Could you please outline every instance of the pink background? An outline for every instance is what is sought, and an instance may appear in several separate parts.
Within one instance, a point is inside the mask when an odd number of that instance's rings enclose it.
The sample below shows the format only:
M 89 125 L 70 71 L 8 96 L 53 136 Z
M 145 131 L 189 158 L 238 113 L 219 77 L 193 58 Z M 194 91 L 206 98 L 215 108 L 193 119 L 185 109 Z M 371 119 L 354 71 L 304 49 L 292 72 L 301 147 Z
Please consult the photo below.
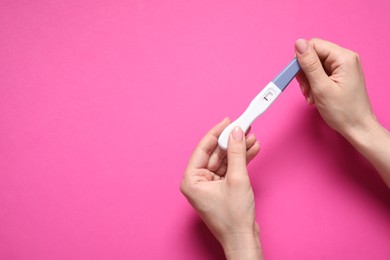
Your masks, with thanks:
M 0 259 L 222 259 L 224 253 L 178 190 L 188 157 L 199 140 L 209 128 L 226 116 L 235 118 L 244 110 L 251 100 L 294 56 L 294 41 L 298 38 L 321 37 L 361 53 L 368 91 L 376 114 L 385 127 L 390 128 L 389 101 L 390 2 L 386 0 L 374 1 L 207 1 L 156 0 L 42 1 L 3 0 L 0 4 Z M 251 128 L 262 144 L 261 153 L 249 167 L 256 196 L 257 220 L 261 228 L 261 240 L 266 259 L 390 259 L 390 193 L 373 168 L 344 140 L 325 125 L 315 109 L 306 105 L 295 80 L 276 103 Z

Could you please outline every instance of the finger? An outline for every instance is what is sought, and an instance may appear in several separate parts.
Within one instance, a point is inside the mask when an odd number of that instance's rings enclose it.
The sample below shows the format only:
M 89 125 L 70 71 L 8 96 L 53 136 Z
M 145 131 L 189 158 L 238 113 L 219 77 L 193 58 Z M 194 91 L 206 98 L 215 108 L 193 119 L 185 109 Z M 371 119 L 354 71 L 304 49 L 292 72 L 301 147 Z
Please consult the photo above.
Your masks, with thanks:
M 222 162 L 226 157 L 226 150 L 221 149 L 220 147 L 216 147 L 216 148 L 212 154 L 211 154 L 207 168 L 209 170 L 214 172 L 215 171 L 219 168 Z M 247 152 L 256 142 L 256 138 L 254 134 L 250 134 L 245 140 L 247 149 Z
M 248 150 L 255 144 L 256 140 L 256 136 L 254 134 L 250 134 L 246 139 L 245 141 L 246 143 L 246 149 Z
M 207 169 L 213 172 L 217 170 L 220 166 L 224 158 L 226 158 L 226 150 L 221 149 L 218 145 L 210 156 L 208 164 Z M 246 139 L 246 145 L 248 151 L 255 143 L 256 141 L 256 138 L 254 134 L 250 134 Z
M 232 184 L 248 180 L 246 165 L 246 144 L 244 140 L 244 134 L 240 127 L 235 127 L 230 134 L 228 142 L 227 156 L 228 160 L 228 166 L 226 176 L 227 181 Z
M 254 142 L 250 141 L 250 147 L 247 146 L 246 159 L 247 164 L 253 159 L 254 159 L 260 150 L 260 145 L 255 138 L 254 134 L 253 137 Z M 222 176 L 226 174 L 227 166 L 227 157 L 225 157 L 222 161 L 217 170 L 214 171 L 216 175 Z
M 248 141 L 247 143 L 246 160 L 247 164 L 255 158 L 257 154 L 258 154 L 260 150 L 260 145 L 258 141 L 257 143 L 256 137 L 253 135 L 251 135 L 250 142 L 249 141 L 250 146 L 248 148 Z M 227 157 L 225 157 L 222 161 L 218 168 L 214 171 L 216 175 L 222 176 L 226 174 L 227 166 Z M 253 144 L 252 141 L 252 137 L 253 139 Z
M 245 133 L 246 137 L 250 132 L 251 130 L 251 126 L 249 126 L 249 127 Z
M 202 139 L 198 145 L 195 149 L 189 161 L 187 168 L 207 168 L 210 156 L 217 146 L 218 144 L 218 137 L 230 122 L 229 118 L 225 118 L 225 119 L 213 127 Z
M 310 105 L 314 103 L 314 97 L 311 90 L 309 83 L 304 73 L 301 71 L 296 77 L 299 83 L 301 91 L 306 101 L 306 103 Z
M 335 71 L 342 65 L 345 60 L 341 57 L 346 57 L 345 53 L 353 53 L 353 52 L 338 45 L 321 39 L 315 38 L 309 41 L 315 51 L 322 62 L 325 69 L 325 70 L 329 76 L 330 75 Z
M 227 157 L 225 157 L 222 162 L 218 169 L 215 171 L 215 175 L 216 174 L 220 176 L 224 176 L 226 174 L 227 168 Z
M 321 61 L 324 61 L 335 58 L 341 53 L 345 51 L 346 49 L 338 45 L 331 42 L 327 41 L 317 38 L 312 38 L 314 39 L 309 40 L 310 43 L 313 48 L 317 54 Z
M 329 79 L 323 67 L 319 57 L 316 52 L 312 45 L 307 41 L 303 39 L 298 39 L 295 44 L 296 52 L 296 56 L 298 60 L 300 66 L 302 70 L 305 74 L 308 81 L 313 91 L 319 91 L 326 86 L 325 84 Z
M 252 147 L 248 150 L 247 149 L 246 158 L 246 163 L 249 164 L 252 159 L 254 159 L 259 152 L 260 150 L 260 146 L 259 142 L 256 141 Z
M 210 156 L 208 164 L 207 169 L 213 172 L 218 169 L 221 164 L 223 159 L 226 158 L 226 151 L 217 146 L 214 151 Z
M 305 75 L 301 70 L 296 76 L 296 80 L 298 81 L 301 91 L 304 96 L 310 91 L 310 86 L 308 81 Z

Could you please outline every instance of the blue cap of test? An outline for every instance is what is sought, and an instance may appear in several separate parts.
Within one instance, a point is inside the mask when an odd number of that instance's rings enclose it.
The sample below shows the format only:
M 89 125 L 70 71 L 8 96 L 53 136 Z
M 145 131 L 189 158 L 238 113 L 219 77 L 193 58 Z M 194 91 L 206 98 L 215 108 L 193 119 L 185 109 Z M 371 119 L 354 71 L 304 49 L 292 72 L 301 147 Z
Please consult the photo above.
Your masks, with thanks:
M 300 68 L 300 67 L 296 58 L 294 58 L 294 60 L 288 64 L 282 72 L 278 74 L 278 76 L 272 81 L 282 92 L 296 75 L 299 72 Z

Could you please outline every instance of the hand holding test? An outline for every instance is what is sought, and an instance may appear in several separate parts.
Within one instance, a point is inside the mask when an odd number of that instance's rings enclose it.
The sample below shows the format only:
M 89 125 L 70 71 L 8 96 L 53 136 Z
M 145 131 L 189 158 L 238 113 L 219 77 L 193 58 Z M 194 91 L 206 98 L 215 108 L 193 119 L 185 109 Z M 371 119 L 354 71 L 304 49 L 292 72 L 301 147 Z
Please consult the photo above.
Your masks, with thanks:
M 274 79 L 274 80 L 267 84 L 259 94 L 253 99 L 248 107 L 241 116 L 225 128 L 218 140 L 219 147 L 226 151 L 230 133 L 234 127 L 239 126 L 245 133 L 249 127 L 255 119 L 265 112 L 292 80 L 299 71 L 300 67 L 296 58 Z

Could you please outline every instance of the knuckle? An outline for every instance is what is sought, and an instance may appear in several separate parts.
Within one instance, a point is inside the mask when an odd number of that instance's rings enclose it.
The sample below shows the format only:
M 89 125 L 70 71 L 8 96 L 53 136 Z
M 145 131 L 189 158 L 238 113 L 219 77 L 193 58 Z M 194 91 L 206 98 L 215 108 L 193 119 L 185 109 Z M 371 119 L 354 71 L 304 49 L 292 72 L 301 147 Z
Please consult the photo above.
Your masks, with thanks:
M 352 58 L 354 59 L 355 63 L 360 63 L 360 57 L 359 53 L 353 51 L 352 54 L 353 57 Z
M 353 65 L 359 63 L 360 63 L 360 58 L 358 53 L 350 50 L 348 50 L 345 55 L 344 58 L 344 63 L 349 65 Z

